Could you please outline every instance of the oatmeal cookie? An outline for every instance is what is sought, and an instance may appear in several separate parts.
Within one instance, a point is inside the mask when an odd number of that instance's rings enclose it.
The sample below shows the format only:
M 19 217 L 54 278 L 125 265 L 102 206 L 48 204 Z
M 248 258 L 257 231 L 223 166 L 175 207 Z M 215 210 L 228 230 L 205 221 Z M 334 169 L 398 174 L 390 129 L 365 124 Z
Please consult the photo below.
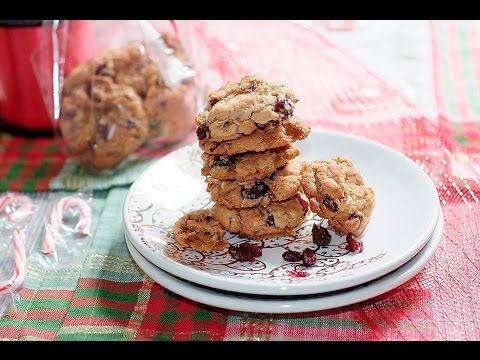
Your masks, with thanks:
M 298 100 L 293 92 L 290 88 L 283 84 L 269 82 L 258 76 L 252 75 L 248 75 L 241 78 L 240 81 L 234 82 L 227 82 L 217 90 L 213 91 L 208 95 L 208 100 L 204 110 L 210 110 L 217 102 L 227 100 L 241 94 L 255 93 L 258 94 L 270 94 L 281 97 L 287 98 L 295 104 Z
M 131 87 L 137 94 L 140 98 L 144 99 L 147 93 L 149 86 L 150 78 L 155 75 L 158 71 L 157 67 L 149 56 L 144 44 L 137 42 L 127 43 L 124 47 L 118 49 L 114 49 L 104 52 L 93 59 L 91 64 L 93 73 L 92 76 L 98 76 L 109 77 L 114 83 Z
M 288 145 L 295 141 L 304 139 L 310 134 L 310 128 L 306 125 L 296 116 L 291 116 L 283 121 L 282 125 L 272 126 L 271 125 L 263 129 L 258 128 L 249 135 L 239 137 L 233 140 L 223 141 L 213 141 L 208 138 L 208 132 L 205 128 L 197 127 L 197 136 L 199 139 L 199 145 L 202 150 L 210 154 L 230 155 L 238 153 L 253 151 L 259 152 Z
M 101 76 L 110 77 L 114 83 L 132 87 L 135 91 L 142 99 L 146 98 L 148 90 L 153 86 L 161 88 L 167 88 L 162 73 L 162 69 L 156 61 L 156 57 L 165 56 L 169 54 L 161 54 L 156 51 L 155 43 L 155 41 L 162 42 L 167 48 L 171 50 L 171 55 L 175 56 L 180 62 L 186 62 L 185 55 L 177 38 L 168 34 L 162 34 L 159 38 L 146 43 L 135 41 L 128 43 L 120 48 L 106 51 L 98 55 L 90 62 L 91 72 L 95 76 Z
M 178 78 L 178 74 L 171 79 L 172 84 L 166 81 L 166 74 L 162 74 L 164 70 L 158 65 L 164 62 L 157 63 L 152 53 L 155 48 L 153 43 L 144 44 L 139 42 L 133 42 L 119 49 L 108 51 L 93 61 L 94 75 L 109 76 L 116 83 L 131 86 L 144 101 L 143 106 L 149 121 L 149 129 L 148 138 L 164 144 L 171 143 L 178 140 L 195 127 L 193 120 L 198 109 L 197 105 L 198 101 L 194 75 Z M 186 67 L 187 72 L 191 72 L 186 62 L 186 58 L 178 40 L 174 37 L 164 33 L 160 38 L 152 41 L 163 41 L 165 46 L 173 51 L 171 55 L 154 53 L 158 56 L 174 56 L 179 63 Z M 171 69 L 172 73 L 179 69 Z
M 139 42 L 132 42 L 118 49 L 110 50 L 100 54 L 90 61 L 76 67 L 67 77 L 64 83 L 60 121 L 60 127 L 72 155 L 81 155 L 80 160 L 97 169 L 113 167 L 144 143 L 150 139 L 163 144 L 177 141 L 195 127 L 194 118 L 197 108 L 197 92 L 193 72 L 188 76 L 182 78 L 177 75 L 173 80 L 162 75 L 162 70 L 151 55 L 156 43 L 143 44 Z M 174 57 L 178 66 L 186 66 L 185 57 L 177 39 L 164 33 L 157 41 L 163 41 L 172 52 L 166 56 Z M 103 146 L 107 136 L 112 137 L 118 122 L 124 124 L 128 131 L 120 130 L 110 148 Z M 174 80 L 179 82 L 174 86 L 166 86 Z M 103 132 L 107 125 L 110 136 Z M 128 117 L 132 119 L 128 122 L 121 122 Z M 98 130 L 98 135 L 93 134 Z
M 259 205 L 266 207 L 273 201 L 282 201 L 294 196 L 302 190 L 301 185 L 301 162 L 294 160 L 283 167 L 279 169 L 269 176 L 260 180 L 256 180 L 244 182 L 218 180 L 211 177 L 206 179 L 207 185 L 207 189 L 210 193 L 213 201 L 231 208 L 247 208 Z
M 273 202 L 267 207 L 257 206 L 257 207 L 242 209 L 232 209 L 216 203 L 211 210 L 212 215 L 227 231 L 241 235 L 257 239 L 273 236 L 291 235 L 295 227 L 299 225 L 304 221 L 309 210 L 308 201 L 303 194 L 298 194 L 293 198 L 279 202 Z
M 311 209 L 320 216 L 328 220 L 330 225 L 339 235 L 351 234 L 358 236 L 363 232 L 368 223 L 375 204 L 374 192 L 371 187 L 366 186 L 360 173 L 354 166 L 351 161 L 338 157 L 330 160 L 318 161 L 309 163 L 305 163 L 302 169 L 302 187 L 310 202 Z
M 67 88 L 67 93 L 63 100 L 60 128 L 63 136 L 66 140 L 70 153 L 77 156 L 84 163 L 98 169 L 110 168 L 116 165 L 141 146 L 147 137 L 148 127 L 148 121 L 144 112 L 141 99 L 131 87 L 113 83 L 109 78 L 98 76 L 91 88 L 88 84 L 77 86 L 72 89 Z
M 223 180 L 250 181 L 256 179 L 261 179 L 269 176 L 277 169 L 286 165 L 288 161 L 299 155 L 300 151 L 289 144 L 288 146 L 277 148 L 260 153 L 250 152 L 228 156 L 212 155 L 203 152 L 202 157 L 204 165 L 200 173 L 204 176 L 211 176 L 216 179 Z
M 196 118 L 197 127 L 203 127 L 208 134 L 209 140 L 214 141 L 232 140 L 244 135 L 249 135 L 257 129 L 264 129 L 268 126 L 276 126 L 281 125 L 283 120 L 293 115 L 294 105 L 298 100 L 290 89 L 283 85 L 270 84 L 261 78 L 253 76 L 246 76 L 236 83 L 229 82 L 216 91 L 210 94 L 204 111 L 198 114 Z
M 175 223 L 173 229 L 173 236 L 180 246 L 185 247 L 190 247 L 195 250 L 206 253 L 216 250 L 222 250 L 226 248 L 228 244 L 226 239 L 224 237 L 225 231 L 216 220 L 214 220 L 210 214 L 209 210 L 202 209 L 200 210 L 196 210 L 186 214 Z

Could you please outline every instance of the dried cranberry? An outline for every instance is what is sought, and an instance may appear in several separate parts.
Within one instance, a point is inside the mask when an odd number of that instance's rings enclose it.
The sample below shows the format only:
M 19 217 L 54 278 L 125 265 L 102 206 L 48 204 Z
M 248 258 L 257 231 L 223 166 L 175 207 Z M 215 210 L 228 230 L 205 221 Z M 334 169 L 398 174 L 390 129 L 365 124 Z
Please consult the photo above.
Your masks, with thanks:
M 203 141 L 209 138 L 210 132 L 208 128 L 205 124 L 203 124 L 196 129 L 196 134 L 199 140 L 202 141 Z
M 95 71 L 95 75 L 109 76 L 113 76 L 111 69 L 109 69 L 107 68 L 108 64 L 107 63 L 103 63 L 98 66 Z
M 209 149 L 211 153 L 212 152 L 215 151 L 221 144 L 221 142 L 217 142 L 219 141 L 215 142 L 211 145 Z
M 281 114 L 283 119 L 284 118 L 285 118 L 292 115 L 293 113 L 293 108 L 292 104 L 288 99 L 284 98 L 279 98 L 276 102 L 274 106 L 274 111 Z
M 290 262 L 295 262 L 302 261 L 303 255 L 302 257 L 302 253 L 296 251 L 290 250 L 288 250 L 282 254 L 282 257 L 285 261 Z
M 255 261 L 255 257 L 253 253 L 242 251 L 239 247 L 232 245 L 230 245 L 228 251 L 231 256 L 235 259 L 242 262 L 247 262 L 245 261 L 251 262 Z
M 252 252 L 256 258 L 262 256 L 262 246 L 255 245 L 250 243 L 242 243 L 238 246 L 244 251 Z
M 302 261 L 304 266 L 311 266 L 315 265 L 316 261 L 316 255 L 315 251 L 309 248 L 307 248 L 303 251 L 302 256 Z
M 347 242 L 346 250 L 353 252 L 358 251 L 360 254 L 363 250 L 363 242 L 360 240 L 356 239 L 356 238 L 354 235 L 350 234 L 348 234 L 346 238 Z
M 360 220 L 361 222 L 363 218 L 362 216 L 355 213 L 353 214 L 351 214 L 348 219 L 348 220 L 352 220 L 356 218 Z
M 279 126 L 280 125 L 280 121 L 278 120 L 272 120 L 269 122 L 271 126 L 275 128 Z
M 268 126 L 269 122 L 267 122 L 263 124 L 255 123 L 255 125 L 258 129 L 263 130 Z
M 323 198 L 323 203 L 327 209 L 331 211 L 332 212 L 336 212 L 338 211 L 338 207 L 335 201 L 327 195 L 324 195 Z
M 273 214 L 269 213 L 266 220 L 267 225 L 271 226 L 275 226 L 275 220 Z
M 309 202 L 304 199 L 303 199 L 301 195 L 298 194 L 295 196 L 300 205 L 302 206 L 303 210 L 303 215 L 304 215 L 308 212 L 309 208 Z
M 268 175 L 268 179 L 273 180 L 276 178 L 276 173 L 275 172 L 273 173 L 269 176 Z
M 292 270 L 288 272 L 289 276 L 295 278 L 304 278 L 308 276 L 309 274 L 305 271 L 296 270 Z
M 216 158 L 215 158 L 212 164 L 213 167 L 227 167 L 232 165 L 233 163 L 229 157 L 227 156 L 221 156 Z
M 212 107 L 221 100 L 217 99 L 218 98 L 211 98 L 209 102 L 210 102 L 210 107 Z
M 312 229 L 312 233 L 313 241 L 316 245 L 323 246 L 328 245 L 332 239 L 332 235 L 329 233 L 327 229 L 323 227 L 316 224 L 313 224 Z
M 264 196 L 269 190 L 269 189 L 268 185 L 264 182 L 260 180 L 261 181 L 255 181 L 255 182 L 252 186 L 248 187 L 248 188 L 244 186 L 242 190 L 242 194 L 243 198 L 254 200 L 254 199 L 258 199 Z
M 280 121 L 276 120 L 271 120 L 263 124 L 255 123 L 255 125 L 258 129 L 262 130 L 266 129 L 268 125 L 272 126 L 274 128 L 279 126 L 280 125 Z
M 234 245 L 229 245 L 228 251 L 231 256 L 237 260 L 242 262 L 246 261 L 251 262 L 255 261 L 255 257 L 260 257 L 262 254 L 262 248 L 253 244 L 243 243 L 238 246 Z

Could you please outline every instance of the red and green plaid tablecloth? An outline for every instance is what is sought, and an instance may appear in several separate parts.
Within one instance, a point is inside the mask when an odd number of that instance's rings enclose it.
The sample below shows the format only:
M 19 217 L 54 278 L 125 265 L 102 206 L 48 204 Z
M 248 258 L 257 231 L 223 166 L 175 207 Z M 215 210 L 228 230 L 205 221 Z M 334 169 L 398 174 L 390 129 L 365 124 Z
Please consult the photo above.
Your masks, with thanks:
M 454 139 L 462 145 L 467 152 L 480 152 L 480 28 L 480 22 L 468 20 L 464 21 L 431 21 L 433 66 L 437 105 L 439 113 L 445 122 L 444 127 L 451 132 Z
M 12 190 L 27 191 L 32 191 L 47 190 L 49 187 L 49 179 L 56 175 L 62 168 L 66 158 L 60 150 L 60 143 L 49 138 L 32 139 L 16 137 L 9 134 L 0 132 L 0 191 Z
M 209 307 L 183 298 L 164 289 L 142 273 L 129 256 L 124 241 L 120 210 L 129 187 L 125 185 L 94 192 L 94 214 L 98 222 L 89 251 L 81 266 L 50 270 L 37 266 L 30 267 L 19 307 L 0 320 L 0 339 L 85 340 L 324 340 L 467 340 L 480 339 L 480 280 L 479 273 L 480 165 L 477 152 L 480 74 L 476 73 L 478 45 L 475 41 L 479 23 L 431 23 L 436 95 L 441 115 L 438 119 L 427 119 L 411 104 L 368 69 L 315 33 L 289 22 L 246 22 L 233 26 L 228 22 L 195 22 L 196 33 L 214 56 L 215 65 L 225 79 L 236 78 L 245 73 L 256 73 L 288 82 L 297 91 L 300 100 L 298 113 L 314 127 L 330 128 L 357 134 L 382 142 L 404 153 L 419 163 L 436 183 L 445 217 L 445 228 L 442 241 L 434 257 L 420 273 L 402 286 L 373 299 L 337 309 L 310 313 L 278 315 L 245 313 Z M 22 140 L 2 134 L 0 138 L 0 190 L 46 190 L 51 179 L 61 169 L 64 158 L 56 150 L 58 144 L 49 140 Z

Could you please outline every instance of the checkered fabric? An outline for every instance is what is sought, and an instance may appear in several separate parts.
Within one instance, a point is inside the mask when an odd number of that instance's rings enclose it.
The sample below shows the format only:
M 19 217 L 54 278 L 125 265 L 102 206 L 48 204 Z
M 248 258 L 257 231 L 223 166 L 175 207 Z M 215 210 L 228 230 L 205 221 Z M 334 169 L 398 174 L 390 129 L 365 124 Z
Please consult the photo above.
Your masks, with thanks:
M 60 151 L 61 145 L 60 141 L 49 138 L 37 138 L 33 139 L 17 137 L 4 133 L 0 132 L 0 191 L 10 190 L 27 191 L 40 191 L 49 189 L 49 181 L 53 176 L 57 175 L 62 168 L 65 160 L 64 154 Z
M 442 126 L 451 133 L 454 139 L 462 145 L 467 152 L 476 153 L 480 152 L 480 22 L 468 20 L 462 21 L 431 21 L 433 67 L 437 106 L 443 121 Z

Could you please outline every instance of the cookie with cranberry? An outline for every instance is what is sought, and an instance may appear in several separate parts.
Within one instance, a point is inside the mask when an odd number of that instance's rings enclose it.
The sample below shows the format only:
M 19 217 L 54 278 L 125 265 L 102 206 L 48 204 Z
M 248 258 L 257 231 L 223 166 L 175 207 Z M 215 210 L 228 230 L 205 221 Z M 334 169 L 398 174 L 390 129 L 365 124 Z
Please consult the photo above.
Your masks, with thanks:
M 212 215 L 227 231 L 256 239 L 259 239 L 271 236 L 287 236 L 292 234 L 295 228 L 305 220 L 309 210 L 308 199 L 302 194 L 298 194 L 294 197 L 287 200 L 276 202 L 271 202 L 268 207 L 259 206 L 243 209 L 232 209 L 216 203 L 211 210 Z
M 144 99 L 147 93 L 149 87 L 150 78 L 158 72 L 158 68 L 152 60 L 144 44 L 140 42 L 131 42 L 120 48 L 106 51 L 96 56 L 91 62 L 93 76 L 109 77 L 113 83 L 130 87 L 135 91 L 140 98 Z
M 295 141 L 304 139 L 310 134 L 310 128 L 306 125 L 296 116 L 291 116 L 283 121 L 281 125 L 270 125 L 263 129 L 258 128 L 249 135 L 242 136 L 232 140 L 220 141 L 210 140 L 208 128 L 201 126 L 197 128 L 197 136 L 199 140 L 199 145 L 202 150 L 210 154 L 230 155 L 240 153 L 252 151 L 259 152 L 288 145 Z
M 173 229 L 173 236 L 180 246 L 185 247 L 189 247 L 197 251 L 208 253 L 214 250 L 221 250 L 225 249 L 228 243 L 224 237 L 225 231 L 220 225 L 210 214 L 209 210 L 203 209 L 199 210 L 196 210 L 186 214 L 175 223 Z
M 283 120 L 293 115 L 294 105 L 298 100 L 290 89 L 284 85 L 272 84 L 259 77 L 247 76 L 235 83 L 229 82 L 216 91 L 210 94 L 204 111 L 198 114 L 196 118 L 196 125 L 205 128 L 208 133 L 210 141 L 232 140 L 244 135 L 249 135 L 257 129 L 264 129 L 268 127 L 281 126 Z
M 311 209 L 321 217 L 328 219 L 328 222 L 339 235 L 351 234 L 358 236 L 364 231 L 369 222 L 375 203 L 375 198 L 373 189 L 365 184 L 360 172 L 356 169 L 351 161 L 340 157 L 332 159 L 305 163 L 302 169 L 302 187 L 310 202 Z
M 227 82 L 218 89 L 211 92 L 208 96 L 207 103 L 204 110 L 211 110 L 214 105 L 220 101 L 224 101 L 242 94 L 256 93 L 257 94 L 272 94 L 281 97 L 287 98 L 295 104 L 298 100 L 292 90 L 287 86 L 283 84 L 270 82 L 256 75 L 247 75 L 235 82 Z
M 292 197 L 301 191 L 301 162 L 293 160 L 283 167 L 274 172 L 271 176 L 262 179 L 243 182 L 233 180 L 218 180 L 211 177 L 206 179 L 207 185 L 207 189 L 210 193 L 213 201 L 231 208 L 247 208 L 259 205 L 266 207 L 273 201 L 282 201 Z
M 284 166 L 291 160 L 301 153 L 298 149 L 290 145 L 273 149 L 258 153 L 256 152 L 251 152 L 232 155 L 211 155 L 203 152 L 202 157 L 204 165 L 200 173 L 204 176 L 210 176 L 219 180 L 235 180 L 241 182 L 264 178 L 269 176 L 279 168 Z
M 102 169 L 114 167 L 136 150 L 146 141 L 148 130 L 148 121 L 142 105 L 142 100 L 130 86 L 114 84 L 108 77 L 97 76 L 94 83 L 90 86 L 84 84 L 71 88 L 67 86 L 65 95 L 62 104 L 62 110 L 60 122 L 60 128 L 71 154 L 78 157 L 81 162 L 96 169 Z
M 100 76 L 109 77 L 114 83 L 132 87 L 135 91 L 142 99 L 146 98 L 148 90 L 153 86 L 161 88 L 173 88 L 185 81 L 191 78 L 191 76 L 184 77 L 182 71 L 180 75 L 172 76 L 168 75 L 172 61 L 180 64 L 172 64 L 175 66 L 187 66 L 185 73 L 190 73 L 184 52 L 177 38 L 168 34 L 162 34 L 158 38 L 147 42 L 140 42 L 136 41 L 130 42 L 119 48 L 105 51 L 96 56 L 90 63 L 94 76 Z
M 80 159 L 92 167 L 99 168 L 113 167 L 138 148 L 140 137 L 142 145 L 147 140 L 164 144 L 177 141 L 195 128 L 194 119 L 198 103 L 194 72 L 188 65 L 183 51 L 177 39 L 167 34 L 162 34 L 159 38 L 146 43 L 136 42 L 129 43 L 120 48 L 103 52 L 90 61 L 76 67 L 65 79 L 60 122 L 60 127 L 67 141 L 72 156 L 81 154 Z M 120 148 L 112 143 L 111 149 L 103 147 L 101 139 L 94 139 L 88 142 L 97 128 L 105 129 L 107 125 L 109 129 L 116 128 L 106 124 L 124 120 L 127 113 L 132 113 L 132 122 L 125 123 L 131 130 L 127 132 L 121 131 L 117 135 L 124 140 L 125 147 Z M 101 96 L 105 91 L 106 83 L 110 84 L 113 92 L 102 106 L 101 102 L 108 97 Z M 121 91 L 123 100 L 118 101 L 116 112 L 111 110 L 117 96 Z M 143 126 L 145 117 L 148 121 L 147 127 Z M 163 48 L 169 51 L 158 51 Z M 107 118 L 112 115 L 112 119 Z
M 94 59 L 93 66 L 95 75 L 107 76 L 111 78 L 114 83 L 131 86 L 144 101 L 143 106 L 149 120 L 149 131 L 148 138 L 164 144 L 176 141 L 190 131 L 194 129 L 195 125 L 193 120 L 198 109 L 198 93 L 195 86 L 195 78 L 193 70 L 190 68 L 178 39 L 167 34 L 163 34 L 159 38 L 146 43 L 132 42 L 119 49 L 111 50 L 106 52 Z M 160 49 L 167 49 L 168 53 L 158 52 L 157 45 L 161 45 Z

